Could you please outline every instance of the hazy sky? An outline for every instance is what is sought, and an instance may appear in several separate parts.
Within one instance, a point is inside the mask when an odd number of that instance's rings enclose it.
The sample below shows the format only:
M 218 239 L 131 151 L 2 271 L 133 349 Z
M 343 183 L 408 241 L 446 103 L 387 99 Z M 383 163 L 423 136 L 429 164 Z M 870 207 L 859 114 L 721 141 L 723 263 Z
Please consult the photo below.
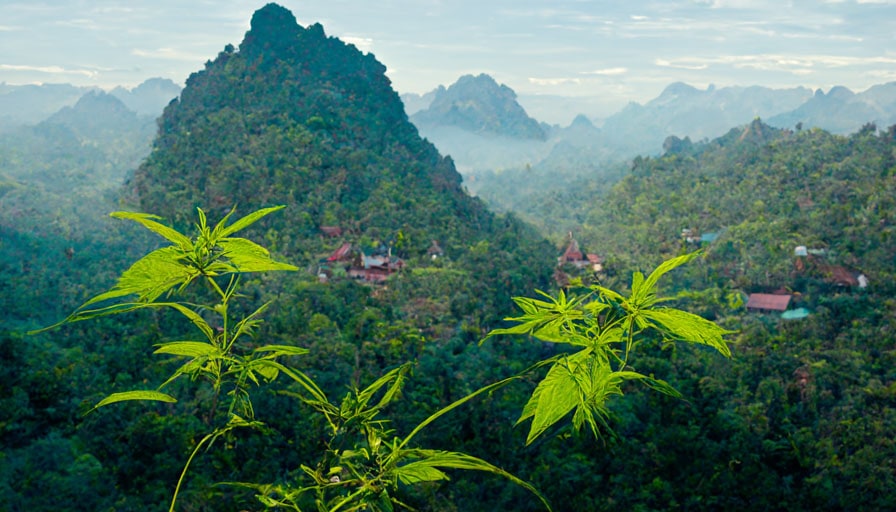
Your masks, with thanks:
M 896 80 L 896 0 L 767 1 L 739 0 L 607 1 L 567 0 L 284 0 L 278 3 L 290 9 L 303 26 L 319 21 L 327 32 L 374 54 L 386 66 L 396 91 L 423 93 L 466 74 L 488 73 L 521 95 L 540 94 L 601 97 L 606 104 L 620 107 L 629 101 L 647 102 L 671 82 L 681 81 L 696 86 L 761 85 L 778 88 L 797 86 L 826 89 L 841 84 L 859 92 L 875 84 Z M 116 85 L 133 86 L 150 77 L 165 77 L 181 83 L 228 44 L 240 44 L 253 12 L 264 5 L 265 1 L 107 0 L 0 1 L 0 82 L 11 84 L 64 82 L 110 88 Z

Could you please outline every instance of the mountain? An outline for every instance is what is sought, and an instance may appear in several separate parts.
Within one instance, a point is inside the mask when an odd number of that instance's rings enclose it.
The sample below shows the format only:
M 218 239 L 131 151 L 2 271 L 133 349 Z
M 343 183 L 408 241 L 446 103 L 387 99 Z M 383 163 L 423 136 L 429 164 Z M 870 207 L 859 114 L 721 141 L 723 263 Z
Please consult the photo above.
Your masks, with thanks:
M 764 119 L 795 109 L 811 97 L 811 90 L 804 88 L 782 89 L 771 89 L 757 86 L 716 88 L 711 85 L 703 91 L 683 83 L 675 83 L 670 85 L 656 98 L 643 105 L 632 103 L 616 114 L 607 118 L 602 127 L 606 137 L 605 144 L 621 155 L 658 154 L 666 138 L 673 135 L 681 138 L 688 137 L 694 140 L 716 137 L 723 134 L 732 126 L 740 125 L 758 117 Z
M 832 88 L 826 93 L 818 89 L 812 98 L 792 111 L 768 118 L 769 125 L 792 128 L 799 124 L 801 128 L 820 128 L 839 134 L 848 134 L 858 130 L 868 122 L 884 128 L 896 123 L 896 81 L 885 84 L 876 85 L 861 93 L 855 93 L 847 88 L 840 86 Z
M 536 283 L 546 275 L 552 250 L 543 248 L 532 230 L 512 218 L 499 218 L 489 212 L 481 201 L 466 194 L 451 159 L 440 156 L 435 147 L 421 138 L 406 116 L 402 102 L 385 75 L 386 68 L 376 58 L 325 34 L 319 23 L 302 28 L 289 10 L 271 3 L 253 14 L 250 28 L 238 49 L 229 45 L 212 61 L 188 78 L 180 97 L 167 106 L 159 122 L 159 133 L 152 152 L 128 184 L 142 211 L 152 212 L 180 223 L 192 222 L 198 205 L 216 217 L 236 205 L 243 212 L 279 203 L 291 206 L 266 225 L 265 237 L 275 241 L 277 250 L 300 263 L 316 264 L 321 251 L 331 250 L 332 241 L 321 240 L 321 226 L 340 226 L 356 241 L 389 243 L 404 259 L 424 258 L 435 239 L 450 257 L 463 260 L 473 244 L 486 243 L 490 254 L 502 261 L 483 278 L 486 282 L 503 279 L 514 289 Z
M 152 125 L 152 121 L 141 120 L 137 113 L 129 108 L 114 95 L 100 91 L 90 91 L 83 96 L 72 106 L 64 107 L 43 121 L 40 125 L 61 125 L 71 130 L 81 139 L 93 139 L 122 137 L 127 138 L 126 133 L 147 125 Z
M 405 107 L 406 113 L 410 116 L 418 112 L 429 108 L 436 96 L 445 93 L 445 88 L 442 84 L 439 87 L 429 92 L 421 94 L 411 93 L 406 93 L 399 95 Z
M 15 85 L 0 83 L 0 128 L 23 125 L 33 125 L 43 120 L 63 107 L 72 105 L 87 92 L 95 88 L 89 87 L 79 87 L 68 84 Z
M 454 126 L 469 132 L 543 141 L 546 137 L 545 131 L 536 120 L 529 117 L 516 100 L 516 93 L 505 85 L 498 85 L 493 78 L 483 73 L 477 76 L 469 75 L 463 76 L 445 90 L 437 89 L 429 107 L 414 114 L 411 119 L 418 127 L 437 126 Z
M 410 118 L 422 135 L 433 142 L 441 152 L 452 157 L 458 168 L 465 175 L 475 171 L 519 168 L 535 164 L 550 152 L 551 143 L 548 138 L 550 128 L 531 118 L 516 100 L 516 93 L 504 84 L 500 85 L 491 77 L 485 74 L 462 76 L 453 84 L 446 88 L 442 86 L 422 96 L 405 96 L 404 102 L 412 106 L 420 106 L 428 101 L 427 107 L 415 112 Z
M 120 86 L 113 89 L 108 93 L 117 98 L 129 108 L 140 115 L 158 117 L 169 102 L 180 94 L 181 88 L 170 79 L 152 78 L 145 81 L 132 89 L 127 89 Z
M 73 105 L 64 107 L 36 125 L 15 127 L 0 135 L 0 173 L 33 186 L 39 186 L 63 194 L 80 187 L 95 188 L 121 185 L 127 173 L 134 170 L 149 151 L 151 141 L 156 129 L 153 118 L 138 115 L 113 96 L 98 90 L 90 90 Z

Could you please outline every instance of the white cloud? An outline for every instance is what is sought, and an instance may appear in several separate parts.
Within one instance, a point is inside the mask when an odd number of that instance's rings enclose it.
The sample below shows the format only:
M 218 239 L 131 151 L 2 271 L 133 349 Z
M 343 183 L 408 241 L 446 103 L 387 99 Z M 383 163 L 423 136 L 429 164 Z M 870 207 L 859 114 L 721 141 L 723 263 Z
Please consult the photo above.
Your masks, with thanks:
M 152 58 L 168 60 L 186 61 L 193 62 L 202 62 L 209 59 L 211 57 L 201 55 L 188 53 L 172 48 L 165 47 L 153 50 L 133 49 L 131 52 L 132 55 L 140 57 Z
M 809 74 L 815 69 L 822 68 L 833 68 L 878 65 L 896 65 L 896 58 L 890 57 L 856 57 L 832 55 L 792 55 L 770 54 L 757 54 L 755 55 L 733 55 L 709 58 L 697 57 L 688 57 L 670 60 L 662 59 L 656 59 L 655 64 L 659 66 L 695 70 L 699 70 L 718 65 L 729 66 L 740 69 L 752 69 L 764 71 L 782 71 L 800 75 Z
M 611 76 L 622 75 L 628 72 L 628 69 L 624 67 L 616 67 L 610 68 L 600 69 L 582 73 L 585 74 L 597 75 L 606 76 Z
M 346 43 L 352 44 L 356 47 L 363 52 L 369 53 L 373 47 L 374 43 L 373 39 L 364 37 L 350 36 L 340 36 L 340 39 Z
M 55 74 L 77 75 L 86 76 L 92 78 L 97 77 L 97 72 L 95 71 L 83 69 L 68 69 L 58 66 L 41 66 L 19 65 L 0 64 L 0 70 L 4 71 L 25 72 Z
M 675 61 L 671 61 L 663 59 L 656 59 L 655 64 L 662 67 L 667 67 L 692 70 L 700 70 L 708 68 L 708 64 L 704 63 L 697 63 L 697 59 L 690 59 L 686 58 Z
M 539 78 L 529 77 L 528 80 L 530 84 L 541 86 L 554 86 L 570 84 L 579 84 L 583 81 L 578 78 Z

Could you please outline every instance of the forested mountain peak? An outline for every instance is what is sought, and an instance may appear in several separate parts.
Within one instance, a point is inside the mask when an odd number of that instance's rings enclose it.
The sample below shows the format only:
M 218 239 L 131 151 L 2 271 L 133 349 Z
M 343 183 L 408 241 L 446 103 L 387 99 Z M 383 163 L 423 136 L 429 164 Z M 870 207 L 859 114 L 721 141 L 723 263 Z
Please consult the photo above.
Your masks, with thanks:
M 62 124 L 82 127 L 87 130 L 101 127 L 111 128 L 109 120 L 113 121 L 112 125 L 133 123 L 137 119 L 137 114 L 128 108 L 124 103 L 114 96 L 99 90 L 95 90 L 85 93 L 72 107 L 64 107 L 42 123 Z
M 229 44 L 206 68 L 190 76 L 181 95 L 164 110 L 153 151 L 129 183 L 141 209 L 184 223 L 193 217 L 195 206 L 220 214 L 237 204 L 241 212 L 281 203 L 289 207 L 263 227 L 280 252 L 313 260 L 335 242 L 321 241 L 321 226 L 340 226 L 350 239 L 395 243 L 402 257 L 423 256 L 436 239 L 450 256 L 458 256 L 477 241 L 487 241 L 494 250 L 509 244 L 515 247 L 535 243 L 534 232 L 512 219 L 499 220 L 480 201 L 466 194 L 451 159 L 440 156 L 433 145 L 423 140 L 406 116 L 402 103 L 385 74 L 386 68 L 375 57 L 326 34 L 319 24 L 303 29 L 290 11 L 271 3 L 254 14 L 251 26 L 238 50 Z M 509 255 L 517 262 L 534 245 Z M 549 248 L 542 256 L 551 257 Z
M 427 109 L 413 115 L 413 122 L 425 125 L 455 126 L 474 133 L 490 133 L 495 135 L 542 140 L 546 139 L 546 134 L 537 121 L 529 116 L 517 101 L 516 93 L 506 85 L 499 84 L 490 76 L 486 74 L 461 76 L 456 82 L 446 89 L 437 91 L 434 99 Z

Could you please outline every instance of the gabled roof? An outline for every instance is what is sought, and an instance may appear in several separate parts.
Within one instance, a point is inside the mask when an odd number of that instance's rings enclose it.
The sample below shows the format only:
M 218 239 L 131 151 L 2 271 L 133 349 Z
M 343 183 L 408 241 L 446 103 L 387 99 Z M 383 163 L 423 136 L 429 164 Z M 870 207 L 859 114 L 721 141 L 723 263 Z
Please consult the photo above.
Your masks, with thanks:
M 349 257 L 351 253 L 351 243 L 345 243 L 331 254 L 326 260 L 331 262 L 335 261 L 340 261 L 345 259 Z
M 787 308 L 791 299 L 791 295 L 781 295 L 756 293 L 750 295 L 746 305 L 747 309 L 769 310 L 776 311 L 785 311 Z
M 562 257 L 563 261 L 582 261 L 584 258 L 583 254 L 580 249 L 578 242 L 574 239 L 570 232 L 569 239 L 569 243 Z

